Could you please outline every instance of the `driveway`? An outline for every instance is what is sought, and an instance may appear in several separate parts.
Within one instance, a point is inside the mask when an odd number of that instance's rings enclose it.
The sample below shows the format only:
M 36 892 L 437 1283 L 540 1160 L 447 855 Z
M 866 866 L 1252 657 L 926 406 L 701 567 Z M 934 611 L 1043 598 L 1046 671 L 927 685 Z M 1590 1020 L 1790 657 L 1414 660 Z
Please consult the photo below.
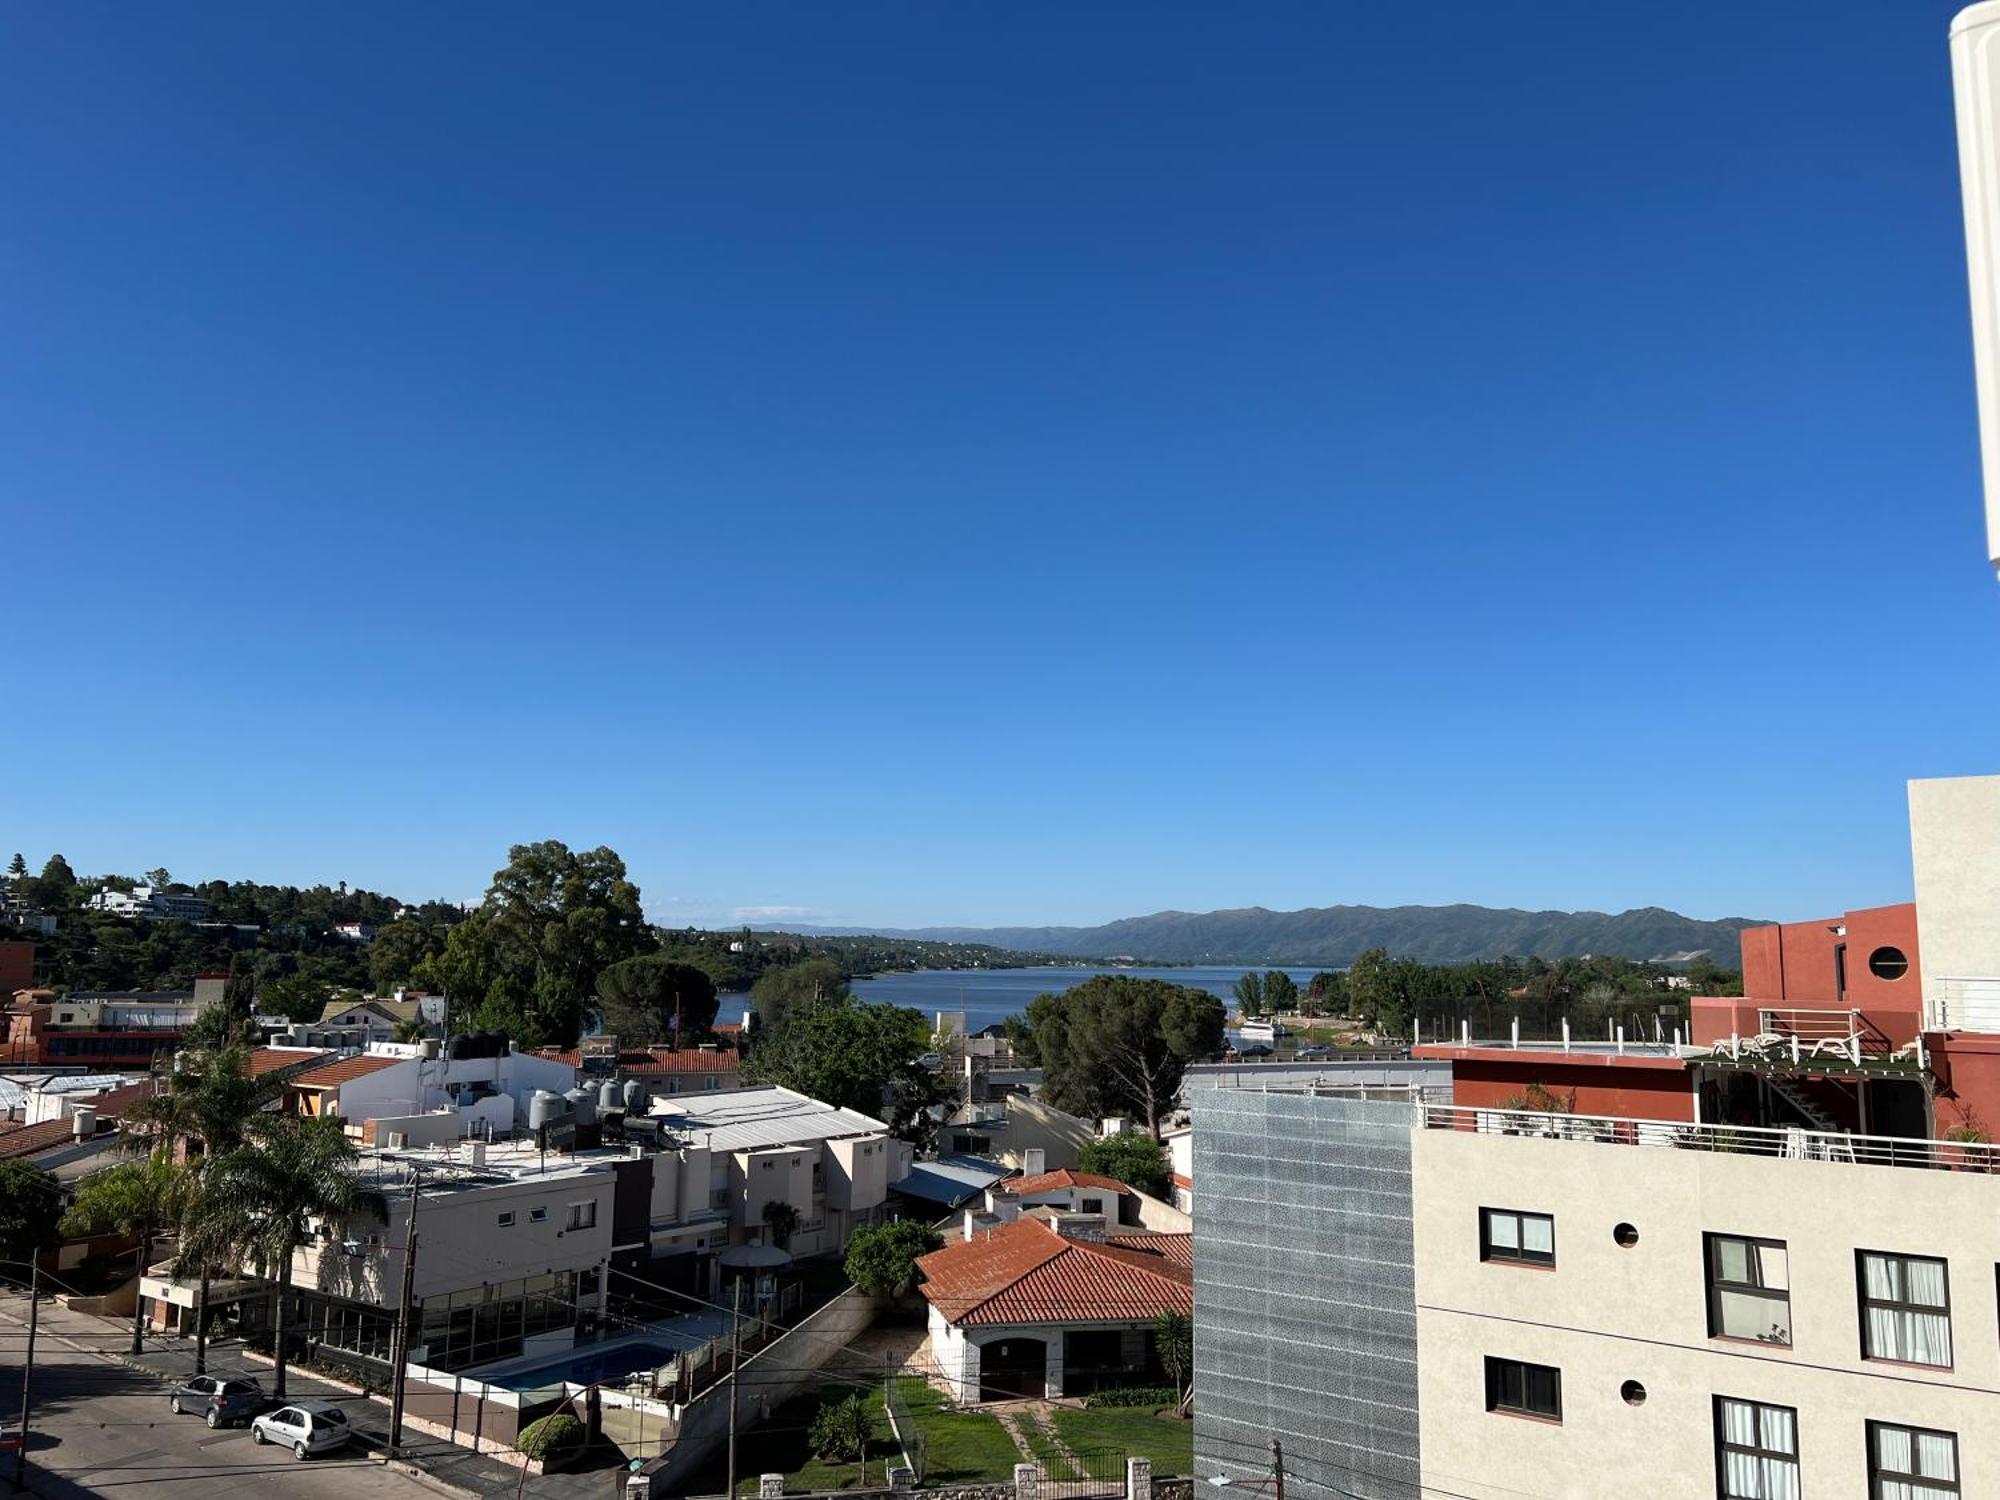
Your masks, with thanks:
M 33 1373 L 27 1493 L 55 1500 L 89 1496 L 248 1500 L 253 1494 L 281 1494 L 288 1500 L 346 1500 L 350 1497 L 438 1500 L 438 1491 L 364 1456 L 332 1455 L 299 1463 L 281 1450 L 253 1444 L 245 1428 L 210 1430 L 194 1416 L 174 1417 L 167 1409 L 164 1384 L 114 1358 L 130 1347 L 112 1323 L 57 1311 L 53 1319 L 45 1302 Z M 0 1300 L 0 1416 L 10 1437 L 18 1430 L 20 1382 L 26 1342 L 26 1299 L 10 1295 Z M 0 1452 L 0 1483 L 12 1482 L 15 1455 Z

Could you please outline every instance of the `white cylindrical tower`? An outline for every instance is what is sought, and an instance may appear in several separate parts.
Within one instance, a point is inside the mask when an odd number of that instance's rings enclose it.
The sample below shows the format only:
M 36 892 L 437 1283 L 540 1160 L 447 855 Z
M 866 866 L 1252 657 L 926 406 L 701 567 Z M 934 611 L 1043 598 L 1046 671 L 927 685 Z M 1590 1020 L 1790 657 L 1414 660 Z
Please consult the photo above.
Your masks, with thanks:
M 1989 557 L 2000 570 L 2000 0 L 1982 0 L 1957 14 L 1949 31 L 1969 271 L 1970 299 Z

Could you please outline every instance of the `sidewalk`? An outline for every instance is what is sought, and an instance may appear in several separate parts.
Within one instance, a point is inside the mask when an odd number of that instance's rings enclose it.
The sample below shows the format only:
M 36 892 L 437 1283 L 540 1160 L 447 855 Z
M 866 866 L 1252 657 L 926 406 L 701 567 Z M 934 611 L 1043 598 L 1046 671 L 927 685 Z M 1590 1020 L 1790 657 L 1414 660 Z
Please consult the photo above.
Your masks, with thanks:
M 532 1475 L 513 1465 L 405 1427 L 401 1458 L 387 1462 L 431 1488 L 456 1499 L 521 1496 L 525 1500 L 605 1500 L 622 1493 L 624 1470 L 620 1463 L 584 1472 Z M 196 1343 L 189 1337 L 147 1332 L 141 1357 L 130 1356 L 131 1321 L 71 1311 L 57 1301 L 44 1299 L 38 1318 L 43 1338 L 66 1339 L 159 1380 L 162 1397 L 170 1385 L 194 1373 Z M 353 1387 L 292 1366 L 286 1374 L 289 1396 L 338 1398 L 370 1457 L 386 1459 L 390 1410 L 386 1398 L 364 1397 Z M 207 1352 L 207 1374 L 254 1376 L 268 1392 L 273 1385 L 271 1364 L 234 1340 L 211 1340 Z M 27 1321 L 26 1297 L 8 1294 L 0 1300 L 0 1312 L 22 1325 Z

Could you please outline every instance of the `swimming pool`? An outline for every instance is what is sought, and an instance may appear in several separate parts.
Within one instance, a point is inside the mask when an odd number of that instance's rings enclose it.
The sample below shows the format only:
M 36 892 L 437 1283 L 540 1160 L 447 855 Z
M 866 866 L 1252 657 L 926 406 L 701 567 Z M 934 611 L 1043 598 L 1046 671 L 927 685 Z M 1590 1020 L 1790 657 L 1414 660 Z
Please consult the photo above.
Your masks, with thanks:
M 564 1382 L 581 1385 L 611 1381 L 644 1370 L 656 1369 L 674 1358 L 680 1347 L 666 1342 L 636 1341 L 584 1347 L 560 1359 L 488 1375 L 473 1371 L 491 1384 L 515 1391 L 536 1389 Z

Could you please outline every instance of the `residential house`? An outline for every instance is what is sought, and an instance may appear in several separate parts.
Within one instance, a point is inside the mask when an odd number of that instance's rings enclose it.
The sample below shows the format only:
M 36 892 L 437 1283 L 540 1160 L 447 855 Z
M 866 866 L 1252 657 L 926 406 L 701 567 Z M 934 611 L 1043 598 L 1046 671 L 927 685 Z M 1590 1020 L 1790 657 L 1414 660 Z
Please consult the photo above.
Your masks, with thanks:
M 732 1091 L 741 1087 L 742 1054 L 732 1047 L 709 1045 L 676 1049 L 668 1046 L 593 1049 L 589 1038 L 580 1048 L 538 1050 L 536 1055 L 558 1060 L 577 1070 L 588 1081 L 643 1081 L 653 1095 L 671 1096 Z
M 136 992 L 72 992 L 61 996 L 50 990 L 17 991 L 7 1016 L 4 1064 L 10 1067 L 39 1065 L 79 1066 L 103 1070 L 151 1067 L 156 1054 L 173 1049 L 201 1011 L 223 999 L 228 976 L 220 974 L 198 975 L 191 990 Z
M 1083 1395 L 1106 1387 L 1164 1384 L 1154 1327 L 1162 1313 L 1192 1314 L 1191 1236 L 1139 1230 L 1115 1232 L 1104 1214 L 1060 1210 L 986 1226 L 970 1215 L 962 1237 L 919 1260 L 932 1354 L 955 1399 L 962 1403 Z
M 576 1086 L 576 1070 L 565 1063 L 532 1053 L 516 1052 L 504 1037 L 453 1037 L 449 1043 L 375 1043 L 367 1053 L 335 1059 L 303 1071 L 287 1083 L 286 1108 L 302 1115 L 336 1115 L 367 1141 L 400 1130 L 413 1146 L 420 1140 L 450 1140 L 472 1135 L 506 1134 L 527 1123 L 529 1101 L 538 1092 L 565 1093 Z
M 1027 1093 L 1011 1093 L 984 1102 L 963 1105 L 949 1116 L 941 1135 L 952 1153 L 988 1156 L 1018 1170 L 1028 1171 L 1029 1152 L 1039 1152 L 1042 1166 L 1075 1167 L 1081 1147 L 1099 1136 L 1097 1123 L 1071 1115 Z
M 210 903 L 202 897 L 158 889 L 147 885 L 137 885 L 128 892 L 106 889 L 90 897 L 87 904 L 91 909 L 125 917 L 148 920 L 165 919 L 206 922 L 210 915 Z

